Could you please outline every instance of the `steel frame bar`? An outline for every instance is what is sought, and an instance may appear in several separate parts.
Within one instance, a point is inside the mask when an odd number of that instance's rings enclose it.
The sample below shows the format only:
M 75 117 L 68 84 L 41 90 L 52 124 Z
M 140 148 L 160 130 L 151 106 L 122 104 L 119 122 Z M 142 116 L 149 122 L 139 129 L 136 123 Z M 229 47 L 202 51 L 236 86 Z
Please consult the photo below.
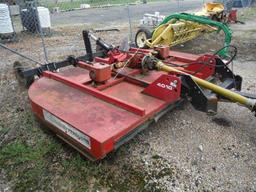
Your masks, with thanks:
M 123 101 L 105 94 L 100 91 L 82 84 L 75 82 L 67 78 L 57 74 L 49 71 L 45 71 L 42 75 L 48 78 L 53 79 L 60 82 L 65 83 L 65 84 L 80 90 L 107 102 L 115 105 L 126 110 L 138 115 L 143 116 L 145 115 L 145 109 L 143 109 L 134 105 Z

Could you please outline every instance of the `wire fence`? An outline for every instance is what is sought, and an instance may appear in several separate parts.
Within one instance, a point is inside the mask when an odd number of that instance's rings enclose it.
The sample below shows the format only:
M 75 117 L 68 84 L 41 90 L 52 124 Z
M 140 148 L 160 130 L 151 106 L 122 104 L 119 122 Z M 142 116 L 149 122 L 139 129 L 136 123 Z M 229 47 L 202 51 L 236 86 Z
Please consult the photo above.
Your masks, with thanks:
M 0 34 L 1 42 L 14 42 L 5 46 L 12 48 L 21 53 L 29 56 L 33 56 L 36 60 L 45 63 L 55 61 L 65 56 L 84 54 L 84 47 L 81 35 L 82 29 L 103 29 L 116 28 L 120 25 L 127 29 L 121 34 L 117 34 L 113 32 L 101 35 L 109 36 L 113 43 L 120 43 L 116 41 L 117 37 L 128 38 L 131 42 L 134 38 L 137 27 L 142 23 L 140 21 L 145 13 L 155 14 L 160 15 L 168 15 L 172 13 L 188 11 L 202 8 L 204 3 L 209 2 L 206 0 L 107 0 L 105 1 L 99 0 L 26 0 L 6 1 L 0 0 L 0 20 L 4 11 L 3 5 L 8 5 L 8 11 L 5 7 L 5 14 L 10 15 L 10 19 L 11 23 L 5 25 L 11 29 L 8 32 L 1 36 L 1 28 L 3 28 L 0 21 Z M 226 3 L 231 0 L 225 0 Z

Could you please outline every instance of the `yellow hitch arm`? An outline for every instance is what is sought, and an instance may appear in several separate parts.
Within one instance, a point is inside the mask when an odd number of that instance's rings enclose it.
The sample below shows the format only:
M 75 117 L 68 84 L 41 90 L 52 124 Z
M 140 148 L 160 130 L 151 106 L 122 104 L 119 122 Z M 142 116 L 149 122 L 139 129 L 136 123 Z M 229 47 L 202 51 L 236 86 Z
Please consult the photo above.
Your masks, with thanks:
M 212 91 L 219 95 L 224 97 L 228 99 L 233 102 L 238 103 L 250 109 L 251 111 L 255 111 L 256 109 L 256 101 L 255 99 L 251 99 L 243 96 L 230 90 L 224 88 L 209 82 L 200 78 L 194 76 L 183 71 L 177 69 L 173 67 L 168 66 L 162 62 L 161 61 L 157 61 L 155 65 L 155 67 L 159 70 L 167 72 L 173 72 L 190 76 L 198 85 L 204 88 Z

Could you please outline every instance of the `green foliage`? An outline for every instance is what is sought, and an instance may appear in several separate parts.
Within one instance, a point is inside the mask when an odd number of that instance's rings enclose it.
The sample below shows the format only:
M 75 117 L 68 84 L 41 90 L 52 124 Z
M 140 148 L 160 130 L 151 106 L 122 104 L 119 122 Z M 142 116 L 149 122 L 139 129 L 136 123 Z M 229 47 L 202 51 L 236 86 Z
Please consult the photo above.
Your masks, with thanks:
M 59 7 L 61 11 L 62 10 L 71 10 L 76 8 L 80 8 L 80 4 L 89 4 L 92 6 L 102 6 L 112 4 L 112 5 L 119 4 L 123 4 L 134 3 L 137 1 L 135 0 L 110 0 L 106 1 L 98 0 L 75 0 L 71 1 L 40 1 L 40 4 L 47 7 L 51 10 L 55 7 Z
M 17 179 L 17 182 L 15 186 L 15 190 L 20 191 L 25 191 L 29 188 L 36 189 L 42 181 L 42 177 L 46 170 L 48 162 L 47 161 L 47 155 L 51 153 L 55 153 L 57 148 L 56 147 L 56 143 L 52 142 L 49 142 L 49 140 L 39 140 L 37 144 L 33 147 L 26 144 L 27 143 L 17 140 L 7 145 L 1 150 L 0 155 L 0 168 L 8 169 L 8 176 L 12 177 L 16 175 Z
M 88 4 L 93 7 L 101 6 L 116 5 L 121 5 L 137 3 L 139 2 L 142 3 L 142 0 L 110 0 L 106 1 L 98 0 L 68 0 L 64 1 L 52 0 L 44 1 L 42 0 L 38 2 L 42 5 L 49 8 L 51 10 L 55 7 L 59 7 L 60 9 L 65 11 L 74 9 L 79 8 L 81 4 Z M 147 0 L 147 2 L 152 2 L 157 1 L 155 2 L 162 1 L 169 1 L 167 0 Z
M 8 132 L 8 128 L 4 126 L 4 122 L 3 124 L 2 120 L 0 120 L 0 135 L 3 135 L 7 133 Z

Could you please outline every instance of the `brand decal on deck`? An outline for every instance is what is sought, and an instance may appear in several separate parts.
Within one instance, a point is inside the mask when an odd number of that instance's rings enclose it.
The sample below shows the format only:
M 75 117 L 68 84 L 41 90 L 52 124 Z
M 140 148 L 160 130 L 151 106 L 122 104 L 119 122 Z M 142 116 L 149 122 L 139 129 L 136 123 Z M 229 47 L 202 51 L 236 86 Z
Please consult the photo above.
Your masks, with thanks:
M 169 86 L 168 84 L 160 83 L 161 82 L 157 83 L 157 86 L 168 90 L 172 90 L 176 88 L 177 86 L 177 80 L 172 81 L 174 82 L 170 82 Z
M 48 112 L 49 111 L 43 110 L 44 119 L 48 122 L 52 124 L 53 125 L 58 128 L 66 134 L 68 135 L 83 145 L 90 149 L 91 147 L 90 138 L 86 135 L 75 129 L 75 128 L 68 124 L 63 121 L 57 117 Z

